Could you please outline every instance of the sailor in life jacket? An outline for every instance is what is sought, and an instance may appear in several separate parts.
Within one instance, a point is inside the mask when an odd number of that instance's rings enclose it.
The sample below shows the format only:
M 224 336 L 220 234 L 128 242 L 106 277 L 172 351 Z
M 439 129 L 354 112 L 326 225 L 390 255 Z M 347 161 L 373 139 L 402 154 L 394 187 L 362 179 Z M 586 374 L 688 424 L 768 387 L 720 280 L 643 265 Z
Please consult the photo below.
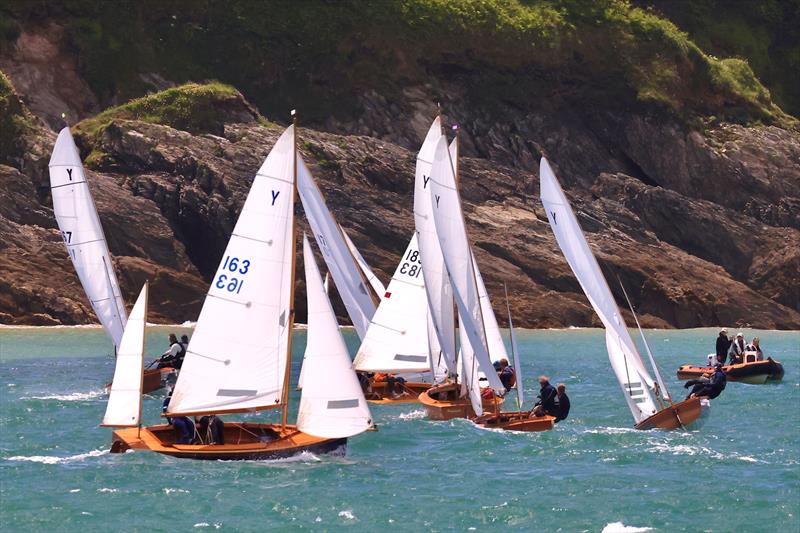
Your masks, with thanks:
M 744 339 L 743 333 L 739 332 L 736 337 L 732 345 L 732 351 L 734 362 L 738 363 L 742 361 L 746 346 Z

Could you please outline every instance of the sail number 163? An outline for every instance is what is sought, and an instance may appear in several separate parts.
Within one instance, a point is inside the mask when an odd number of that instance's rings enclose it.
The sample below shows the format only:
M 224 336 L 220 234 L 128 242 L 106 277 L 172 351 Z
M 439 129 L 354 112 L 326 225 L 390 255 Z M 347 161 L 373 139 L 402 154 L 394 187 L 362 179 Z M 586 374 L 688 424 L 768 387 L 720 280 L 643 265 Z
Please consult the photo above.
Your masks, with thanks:
M 215 283 L 215 287 L 219 289 L 224 289 L 232 293 L 240 293 L 244 280 L 243 276 L 247 274 L 251 263 L 248 259 L 241 259 L 237 257 L 226 256 L 221 269 L 222 273 L 219 274 Z

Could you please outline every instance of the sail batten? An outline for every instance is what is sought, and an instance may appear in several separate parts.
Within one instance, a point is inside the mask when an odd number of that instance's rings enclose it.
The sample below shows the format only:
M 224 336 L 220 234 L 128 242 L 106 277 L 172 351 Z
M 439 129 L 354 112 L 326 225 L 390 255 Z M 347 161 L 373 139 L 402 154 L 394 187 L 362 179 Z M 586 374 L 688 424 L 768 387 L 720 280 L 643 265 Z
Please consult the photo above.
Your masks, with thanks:
M 566 259 L 588 299 L 606 329 L 606 342 L 609 358 L 632 414 L 637 423 L 658 411 L 651 393 L 654 389 L 654 382 L 647 370 L 628 331 L 614 298 L 573 211 L 547 160 L 543 157 L 540 164 L 540 194 L 551 228 Z
M 257 173 L 217 270 L 213 277 L 168 408 L 168 415 L 243 412 L 273 408 L 282 405 L 288 350 L 292 326 L 292 303 L 294 232 L 294 191 L 293 178 L 294 126 L 290 126 L 280 137 Z
M 54 213 L 69 256 L 89 301 L 98 319 L 116 347 L 120 345 L 127 320 L 126 310 L 117 279 L 113 270 L 108 246 L 77 149 L 69 129 L 64 127 L 59 134 L 55 144 L 49 165 L 50 182 Z

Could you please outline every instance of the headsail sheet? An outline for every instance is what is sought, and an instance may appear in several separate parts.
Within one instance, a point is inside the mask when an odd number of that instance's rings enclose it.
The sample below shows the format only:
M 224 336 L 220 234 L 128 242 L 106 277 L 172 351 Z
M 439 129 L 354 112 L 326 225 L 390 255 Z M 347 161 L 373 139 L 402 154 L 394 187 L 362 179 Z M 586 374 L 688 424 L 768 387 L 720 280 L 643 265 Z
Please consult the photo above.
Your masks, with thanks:
M 547 160 L 543 157 L 540 164 L 540 195 L 550 224 L 560 248 L 592 306 L 606 329 L 607 347 L 612 366 L 624 392 L 634 418 L 638 422 L 655 413 L 656 407 L 651 392 L 654 388 L 654 382 L 643 363 L 595 257 L 587 242 L 574 213 Z
M 304 237 L 304 258 L 308 307 L 307 346 L 305 352 L 305 374 L 297 421 L 298 429 L 310 435 L 323 438 L 346 438 L 367 430 L 372 424 L 372 418 L 361 387 L 353 368 L 347 348 L 340 332 L 332 307 L 323 287 L 323 283 L 308 239 Z
M 422 269 L 416 235 L 414 233 L 405 251 L 384 294 L 355 358 L 355 368 L 360 371 L 373 372 L 424 372 L 430 369 L 427 331 L 428 323 L 427 316 L 428 304 L 423 280 Z
M 143 370 L 148 298 L 148 283 L 145 283 L 130 314 L 127 325 L 117 352 L 114 377 L 111 385 L 107 407 L 102 423 L 103 426 L 123 427 L 136 426 L 141 422 L 141 400 L 143 380 Z
M 448 370 L 453 375 L 458 373 L 456 362 L 455 319 L 453 295 L 437 234 L 432 212 L 430 193 L 430 178 L 434 154 L 438 141 L 443 137 L 441 129 L 441 119 L 437 116 L 430 128 L 417 157 L 415 178 L 414 207 L 415 226 L 421 255 L 424 280 L 429 306 L 430 320 L 429 324 L 433 329 L 429 334 L 432 360 L 443 357 Z
M 457 186 L 446 139 L 441 136 L 436 147 L 429 186 L 430 190 L 433 216 L 439 241 L 452 286 L 458 309 L 461 328 L 465 328 L 480 369 L 485 373 L 489 384 L 499 395 L 505 394 L 505 390 L 492 365 L 488 349 L 487 336 L 483 317 L 471 250 L 468 239 Z
M 257 173 L 206 297 L 169 406 L 169 414 L 178 414 L 245 411 L 279 406 L 281 401 L 289 340 L 293 323 L 291 295 L 293 280 L 294 232 L 294 179 L 293 166 L 294 126 L 290 126 L 280 137 Z
M 127 318 L 125 307 L 106 241 L 80 158 L 78 150 L 68 128 L 63 128 L 58 135 L 49 164 L 50 183 L 55 216 L 69 255 L 95 314 L 116 347 L 120 345 Z
M 340 227 L 329 210 L 321 193 L 310 171 L 302 158 L 298 156 L 298 171 L 297 182 L 298 192 L 308 221 L 316 241 L 359 338 L 364 339 L 371 320 L 376 310 L 376 305 L 367 289 L 365 281 L 346 243 Z

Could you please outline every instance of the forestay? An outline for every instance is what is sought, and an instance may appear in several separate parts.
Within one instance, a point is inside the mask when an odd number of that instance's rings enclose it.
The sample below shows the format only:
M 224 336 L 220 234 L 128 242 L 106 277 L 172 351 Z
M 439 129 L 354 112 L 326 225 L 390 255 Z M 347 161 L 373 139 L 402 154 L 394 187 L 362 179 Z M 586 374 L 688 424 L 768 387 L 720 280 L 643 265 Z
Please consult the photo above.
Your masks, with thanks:
M 127 318 L 125 307 L 106 241 L 80 158 L 69 128 L 63 128 L 57 138 L 49 164 L 50 181 L 54 212 L 63 240 L 85 292 L 98 319 L 116 347 L 120 345 Z
M 567 199 L 546 159 L 542 157 L 540 165 L 540 195 L 550 224 L 561 250 L 590 302 L 606 329 L 606 343 L 611 363 L 637 424 L 657 411 L 651 392 L 654 388 L 654 384 L 629 334 L 618 307 Z
M 361 273 L 345 241 L 340 227 L 327 207 L 323 197 L 303 159 L 298 154 L 298 171 L 297 182 L 298 192 L 308 221 L 316 241 L 359 338 L 363 340 L 377 306 L 368 291 Z
M 423 279 L 422 270 L 416 235 L 414 234 L 398 265 L 373 318 L 355 358 L 355 368 L 360 371 L 373 372 L 424 372 L 430 370 L 427 330 L 428 323 L 427 316 L 428 304 Z
M 522 376 L 520 352 L 518 346 L 508 299 L 507 290 L 504 285 L 504 289 L 508 318 L 509 330 L 515 376 L 518 405 L 518 409 L 522 409 L 524 403 L 523 380 Z
M 114 375 L 110 390 L 106 411 L 101 425 L 106 426 L 123 427 L 136 426 L 140 423 L 141 415 L 141 401 L 143 378 L 143 370 L 148 299 L 148 282 L 143 287 L 130 314 L 117 354 Z
M 324 290 L 322 280 L 308 239 L 304 237 L 304 259 L 308 305 L 308 323 L 304 383 L 297 419 L 297 428 L 304 433 L 321 438 L 346 438 L 367 430 L 372 424 L 371 415 L 361 387 L 353 368 L 346 345 L 340 331 L 330 302 Z
M 436 231 L 435 223 L 433 219 L 430 194 L 430 177 L 435 148 L 442 135 L 440 117 L 436 117 L 430 128 L 417 157 L 416 166 L 414 200 L 414 209 L 415 225 L 422 262 L 424 282 L 429 305 L 430 320 L 428 324 L 434 328 L 429 334 L 431 353 L 431 360 L 437 360 L 442 356 L 450 374 L 457 375 L 454 306 L 452 290 Z
M 340 227 L 347 246 L 357 265 L 377 296 L 382 299 L 386 289 L 383 284 L 365 260 L 345 230 Z M 326 284 L 328 280 L 328 277 L 326 273 Z
M 169 414 L 237 412 L 278 407 L 281 401 L 289 338 L 292 329 L 291 292 L 293 281 L 294 233 L 293 126 L 289 126 L 281 136 L 258 171 L 207 295 L 185 358 L 169 407 Z
M 461 328 L 465 328 L 480 369 L 485 373 L 489 384 L 500 396 L 506 391 L 494 370 L 488 350 L 486 330 L 484 325 L 472 254 L 467 235 L 459 196 L 446 138 L 442 137 L 438 142 L 431 171 L 430 190 L 433 216 L 439 241 L 452 286 L 458 309 Z

